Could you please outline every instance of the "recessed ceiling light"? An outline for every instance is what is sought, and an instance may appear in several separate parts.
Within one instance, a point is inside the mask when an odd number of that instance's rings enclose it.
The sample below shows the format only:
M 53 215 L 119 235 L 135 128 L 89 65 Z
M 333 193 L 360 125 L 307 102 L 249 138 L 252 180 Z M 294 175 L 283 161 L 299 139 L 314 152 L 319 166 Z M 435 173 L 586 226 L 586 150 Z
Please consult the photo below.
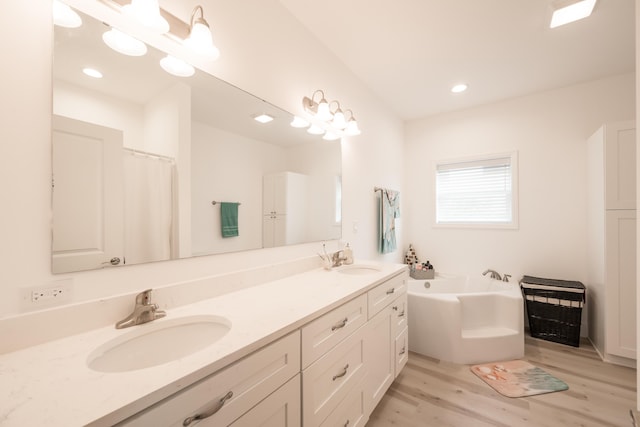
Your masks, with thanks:
M 253 119 L 261 123 L 267 123 L 273 120 L 275 118 L 267 114 L 261 114 L 256 116 Z
M 85 75 L 95 78 L 99 79 L 103 77 L 103 74 L 99 71 L 95 69 L 86 67 L 82 70 Z
M 552 5 L 553 12 L 550 25 L 550 29 L 585 18 L 591 15 L 597 0 L 557 0 Z
M 459 93 L 463 92 L 467 90 L 468 86 L 467 84 L 461 83 L 462 84 L 458 84 L 454 85 L 451 89 L 451 92 L 455 93 Z

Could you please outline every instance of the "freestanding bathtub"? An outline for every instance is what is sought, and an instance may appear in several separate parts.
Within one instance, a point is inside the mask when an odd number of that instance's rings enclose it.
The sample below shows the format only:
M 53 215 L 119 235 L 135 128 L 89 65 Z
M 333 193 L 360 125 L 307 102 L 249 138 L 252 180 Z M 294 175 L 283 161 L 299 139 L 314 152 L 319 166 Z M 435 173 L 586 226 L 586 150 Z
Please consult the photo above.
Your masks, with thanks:
M 425 280 L 410 280 L 408 288 L 409 330 L 409 349 L 415 352 L 445 361 L 461 364 L 473 364 L 522 358 L 524 354 L 524 316 L 523 301 L 520 289 L 517 283 L 509 283 L 483 277 L 472 277 L 436 275 L 435 279 Z

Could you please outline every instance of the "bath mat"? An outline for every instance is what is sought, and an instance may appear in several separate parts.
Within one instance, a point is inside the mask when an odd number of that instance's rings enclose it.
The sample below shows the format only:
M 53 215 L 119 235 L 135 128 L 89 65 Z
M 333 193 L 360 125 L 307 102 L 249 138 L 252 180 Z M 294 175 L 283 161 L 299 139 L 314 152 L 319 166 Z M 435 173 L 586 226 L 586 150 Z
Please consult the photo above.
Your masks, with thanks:
M 541 369 L 523 360 L 515 360 L 513 361 L 501 362 L 475 365 L 470 368 L 473 373 L 498 392 L 503 395 L 509 397 L 523 397 L 559 391 L 568 390 L 568 385 L 564 382 Z

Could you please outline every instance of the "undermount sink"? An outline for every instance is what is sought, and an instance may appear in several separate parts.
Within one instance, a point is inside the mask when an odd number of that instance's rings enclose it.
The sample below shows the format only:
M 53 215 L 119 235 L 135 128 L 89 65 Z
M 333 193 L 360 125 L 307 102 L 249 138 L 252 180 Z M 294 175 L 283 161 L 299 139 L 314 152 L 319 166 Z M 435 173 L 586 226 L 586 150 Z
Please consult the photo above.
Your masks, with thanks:
M 354 275 L 364 275 L 376 273 L 381 271 L 381 268 L 379 266 L 368 264 L 353 264 L 349 265 L 340 266 L 336 271 L 343 274 Z
M 209 315 L 196 315 L 151 322 L 133 327 L 131 331 L 109 341 L 95 349 L 88 357 L 87 364 L 90 369 L 101 372 L 123 372 L 152 367 L 179 359 L 199 351 L 213 344 L 227 334 L 231 327 L 231 322 L 224 317 Z

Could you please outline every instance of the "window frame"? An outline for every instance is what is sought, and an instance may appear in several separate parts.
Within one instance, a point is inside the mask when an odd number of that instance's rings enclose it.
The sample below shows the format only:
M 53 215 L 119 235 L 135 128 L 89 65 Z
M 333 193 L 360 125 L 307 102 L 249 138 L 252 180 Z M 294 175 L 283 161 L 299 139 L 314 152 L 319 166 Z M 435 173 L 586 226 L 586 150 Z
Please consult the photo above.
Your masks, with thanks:
M 503 152 L 444 160 L 435 162 L 434 167 L 434 216 L 433 223 L 435 228 L 460 228 L 483 229 L 519 229 L 519 214 L 518 210 L 519 202 L 519 188 L 518 179 L 519 175 L 518 158 L 518 151 Z M 438 222 L 438 168 L 444 166 L 448 166 L 461 165 L 460 170 L 465 163 L 472 163 L 481 164 L 485 162 L 489 163 L 496 160 L 505 158 L 510 158 L 511 184 L 511 222 Z

